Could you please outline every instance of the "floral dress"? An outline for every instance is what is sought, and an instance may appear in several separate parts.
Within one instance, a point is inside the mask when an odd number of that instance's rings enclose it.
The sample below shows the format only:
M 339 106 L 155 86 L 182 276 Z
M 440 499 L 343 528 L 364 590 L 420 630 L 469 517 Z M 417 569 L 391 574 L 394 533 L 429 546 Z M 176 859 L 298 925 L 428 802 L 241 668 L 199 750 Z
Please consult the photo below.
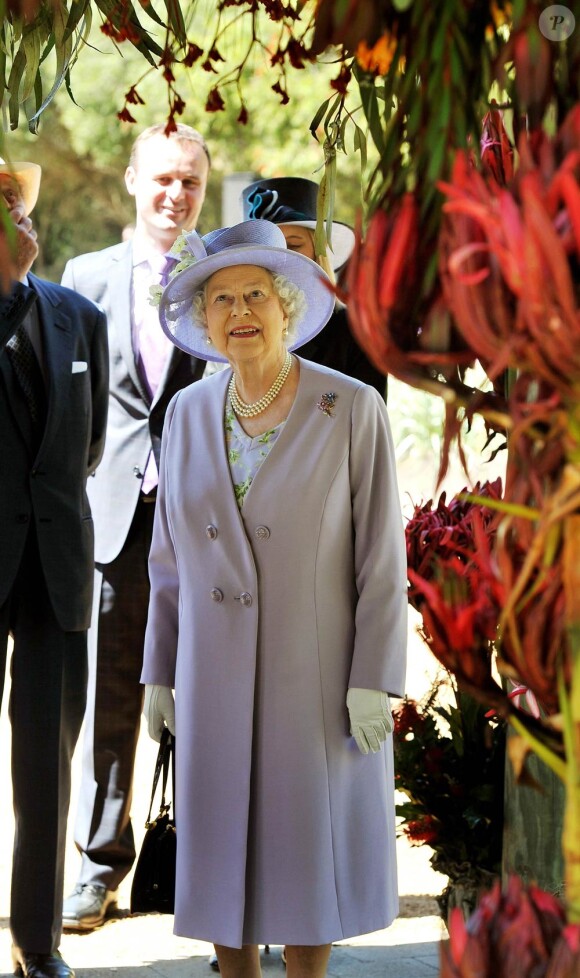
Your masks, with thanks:
M 282 422 L 273 428 L 256 437 L 249 436 L 242 428 L 234 412 L 228 398 L 226 405 L 224 422 L 229 465 L 236 498 L 239 508 L 243 507 L 244 499 L 259 469 L 281 432 L 286 422 Z

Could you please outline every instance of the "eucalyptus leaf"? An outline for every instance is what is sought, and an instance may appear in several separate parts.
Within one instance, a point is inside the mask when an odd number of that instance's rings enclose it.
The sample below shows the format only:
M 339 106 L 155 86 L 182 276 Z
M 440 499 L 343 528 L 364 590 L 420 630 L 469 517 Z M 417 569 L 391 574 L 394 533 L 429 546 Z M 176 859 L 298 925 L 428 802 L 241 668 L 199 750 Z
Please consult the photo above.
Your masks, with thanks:
M 366 137 L 363 131 L 359 126 L 355 124 L 354 139 L 354 150 L 360 152 L 361 177 L 363 175 L 367 164 L 367 146 Z
M 316 113 L 309 126 L 309 130 L 313 136 L 317 139 L 316 132 L 324 117 L 332 97 L 331 96 L 321 104 Z
M 360 87 L 360 91 L 363 109 L 368 125 L 371 136 L 379 154 L 383 153 L 385 146 L 385 139 L 381 122 L 381 113 L 379 109 L 378 101 L 374 85 L 367 83 L 362 83 Z
M 37 31 L 33 29 L 27 29 L 23 34 L 22 44 L 26 61 L 26 65 L 21 95 L 20 98 L 24 102 L 29 98 L 34 86 L 36 77 L 39 69 L 40 57 L 40 39 Z
M 21 45 L 14 58 L 8 80 L 7 88 L 9 95 L 8 109 L 11 129 L 16 129 L 18 125 L 20 106 L 20 89 L 22 78 L 24 74 L 26 66 L 26 58 Z
M 181 44 L 185 46 L 187 42 L 187 36 L 185 24 L 179 0 L 165 0 L 168 18 L 168 22 L 174 32 L 176 37 Z

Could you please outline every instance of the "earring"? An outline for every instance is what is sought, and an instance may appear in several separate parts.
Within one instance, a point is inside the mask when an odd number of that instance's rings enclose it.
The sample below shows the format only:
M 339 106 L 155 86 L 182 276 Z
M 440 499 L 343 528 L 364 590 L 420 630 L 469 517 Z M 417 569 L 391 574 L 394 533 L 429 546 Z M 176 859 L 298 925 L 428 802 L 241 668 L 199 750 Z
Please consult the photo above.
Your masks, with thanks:
M 205 341 L 207 346 L 211 346 L 212 344 L 212 342 L 209 336 L 210 335 L 206 336 L 206 340 Z
M 287 337 L 289 332 L 288 327 L 285 327 L 282 334 L 285 339 Z

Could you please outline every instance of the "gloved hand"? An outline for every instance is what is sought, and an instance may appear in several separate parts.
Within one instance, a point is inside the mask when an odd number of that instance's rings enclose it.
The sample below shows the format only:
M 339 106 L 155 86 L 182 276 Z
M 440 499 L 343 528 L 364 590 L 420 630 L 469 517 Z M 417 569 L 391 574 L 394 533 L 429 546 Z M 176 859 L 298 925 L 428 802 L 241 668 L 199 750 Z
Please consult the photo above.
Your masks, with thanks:
M 378 752 L 387 736 L 393 729 L 393 722 L 389 698 L 386 692 L 361 688 L 350 688 L 347 693 L 346 702 L 350 718 L 350 733 L 354 738 L 361 753 L 365 755 L 371 752 Z
M 145 689 L 143 713 L 147 721 L 149 736 L 156 741 L 160 742 L 164 724 L 168 727 L 171 734 L 175 736 L 175 706 L 173 694 L 171 687 L 146 683 Z

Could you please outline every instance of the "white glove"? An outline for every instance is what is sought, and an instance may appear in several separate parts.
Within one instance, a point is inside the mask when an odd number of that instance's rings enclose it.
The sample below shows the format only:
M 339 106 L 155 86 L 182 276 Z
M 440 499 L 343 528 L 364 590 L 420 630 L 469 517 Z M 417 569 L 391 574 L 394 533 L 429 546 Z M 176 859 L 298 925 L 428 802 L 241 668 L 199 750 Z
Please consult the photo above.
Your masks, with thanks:
M 147 721 L 149 736 L 156 741 L 160 742 L 163 729 L 166 724 L 172 735 L 175 735 L 175 706 L 173 694 L 171 687 L 146 683 L 145 689 L 143 713 Z
M 350 733 L 354 738 L 359 749 L 363 755 L 380 751 L 381 744 L 393 730 L 393 722 L 389 698 L 386 692 L 361 688 L 350 688 L 347 693 L 346 703 L 350 718 Z

